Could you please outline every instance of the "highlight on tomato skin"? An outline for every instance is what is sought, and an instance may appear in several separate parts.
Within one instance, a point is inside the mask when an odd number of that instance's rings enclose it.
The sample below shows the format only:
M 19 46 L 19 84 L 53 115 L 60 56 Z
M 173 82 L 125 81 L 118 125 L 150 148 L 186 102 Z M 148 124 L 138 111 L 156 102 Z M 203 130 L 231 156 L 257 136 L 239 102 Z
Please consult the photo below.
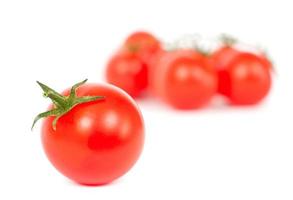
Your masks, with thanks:
M 141 112 L 132 98 L 119 88 L 106 84 L 82 84 L 76 90 L 76 94 L 73 95 L 75 100 L 98 96 L 102 98 L 88 102 L 80 103 L 72 106 L 67 112 L 62 114 L 58 120 L 55 129 L 52 124 L 56 117 L 54 116 L 48 116 L 43 121 L 41 132 L 41 139 L 45 153 L 50 161 L 57 170 L 70 179 L 78 183 L 86 185 L 101 185 L 109 183 L 122 176 L 131 169 L 138 159 L 142 151 L 144 142 L 144 122 Z M 70 96 L 72 89 L 67 89 L 61 94 L 56 97 L 65 96 Z M 63 101 L 64 105 L 69 102 Z
M 186 50 L 178 50 L 167 52 L 157 61 L 154 67 L 152 75 L 151 84 L 154 95 L 155 94 L 162 100 L 173 107 L 179 109 L 195 109 L 207 105 L 215 94 L 217 86 L 217 78 L 215 70 L 207 58 L 195 50 L 188 49 Z

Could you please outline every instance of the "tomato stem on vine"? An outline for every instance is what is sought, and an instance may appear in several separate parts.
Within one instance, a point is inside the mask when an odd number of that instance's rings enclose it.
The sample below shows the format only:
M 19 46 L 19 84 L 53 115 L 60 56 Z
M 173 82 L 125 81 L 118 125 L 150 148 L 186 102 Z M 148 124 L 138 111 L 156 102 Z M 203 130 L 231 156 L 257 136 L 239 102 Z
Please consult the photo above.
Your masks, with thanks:
M 224 45 L 231 46 L 235 45 L 237 43 L 237 39 L 232 36 L 225 34 L 221 34 L 220 36 L 220 40 Z
M 69 96 L 65 96 L 60 94 L 51 88 L 42 83 L 38 81 L 37 80 L 38 85 L 42 88 L 45 97 L 47 97 L 51 99 L 55 107 L 51 110 L 38 114 L 35 118 L 31 128 L 32 130 L 35 124 L 39 119 L 51 116 L 54 116 L 55 118 L 52 123 L 52 126 L 54 130 L 56 130 L 56 126 L 58 119 L 68 112 L 74 107 L 79 104 L 104 99 L 104 97 L 102 96 L 89 96 L 77 97 L 76 94 L 76 89 L 87 81 L 87 79 L 84 80 L 72 86 Z

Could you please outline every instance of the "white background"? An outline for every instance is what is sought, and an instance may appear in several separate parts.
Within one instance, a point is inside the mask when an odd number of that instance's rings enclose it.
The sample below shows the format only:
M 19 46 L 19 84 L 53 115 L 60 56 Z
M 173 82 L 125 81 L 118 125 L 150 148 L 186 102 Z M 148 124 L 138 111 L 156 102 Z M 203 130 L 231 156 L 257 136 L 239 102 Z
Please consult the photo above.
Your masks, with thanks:
M 0 102 L 1 121 L 0 148 L 0 199 L 40 199 L 44 200 L 61 199 L 104 199 L 155 199 L 252 200 L 293 199 L 293 129 L 292 125 L 293 99 L 293 68 L 292 55 L 293 35 L 292 26 L 293 12 L 289 1 L 224 0 L 218 1 L 207 0 L 203 1 L 150 1 L 110 0 L 102 1 L 26 0 L 28 1 L 0 0 L 0 7 Z M 39 135 L 40 122 L 32 133 L 30 127 L 34 116 L 45 109 L 50 101 L 42 99 L 41 92 L 35 81 L 39 80 L 60 91 L 87 77 L 92 82 L 103 82 L 103 70 L 108 58 L 128 34 L 138 29 L 147 29 L 166 41 L 184 34 L 198 32 L 204 35 L 215 35 L 222 32 L 229 33 L 249 42 L 262 44 L 268 49 L 277 70 L 272 90 L 268 98 L 258 106 L 246 108 L 232 108 L 221 105 L 214 105 L 202 110 L 186 112 L 178 112 L 153 100 L 138 101 L 144 116 L 146 125 L 146 139 L 145 148 L 141 158 L 132 170 L 120 179 L 109 185 L 101 187 L 91 187 L 79 186 L 60 175 L 50 164 L 43 153 Z

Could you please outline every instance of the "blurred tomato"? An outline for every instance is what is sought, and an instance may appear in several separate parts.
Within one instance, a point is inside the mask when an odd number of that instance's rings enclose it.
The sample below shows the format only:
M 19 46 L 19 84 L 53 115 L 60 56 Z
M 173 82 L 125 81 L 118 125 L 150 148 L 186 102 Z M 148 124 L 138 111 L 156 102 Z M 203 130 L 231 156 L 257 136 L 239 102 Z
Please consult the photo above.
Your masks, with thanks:
M 231 103 L 236 104 L 244 105 L 249 104 L 256 104 L 265 97 L 268 93 L 270 89 L 271 85 L 271 63 L 265 57 L 257 55 L 252 53 L 242 52 L 235 56 L 227 66 L 225 69 L 226 76 L 225 89 L 224 94 L 230 99 Z
M 225 44 L 225 45 L 216 50 L 210 57 L 211 61 L 216 69 L 218 74 L 218 93 L 222 94 L 230 99 L 232 104 L 254 104 L 258 102 L 265 97 L 268 92 L 270 88 L 271 83 L 271 79 L 270 72 L 272 68 L 272 64 L 265 54 L 261 52 L 257 53 L 244 52 L 239 50 L 230 44 Z
M 176 108 L 181 109 L 189 109 L 198 108 L 208 103 L 209 101 L 215 93 L 217 85 L 217 77 L 214 69 L 211 65 L 208 59 L 196 51 L 192 50 L 176 50 L 174 51 L 166 52 L 162 53 L 152 67 L 151 88 L 152 92 L 166 102 Z
M 234 58 L 239 54 L 244 52 L 241 51 L 231 45 L 224 45 L 211 54 L 210 59 L 217 71 L 218 75 L 218 93 L 222 94 L 227 95 L 227 87 L 229 79 L 228 76 L 227 71 L 227 67 Z M 270 70 L 274 69 L 271 62 L 264 53 L 260 52 L 260 53 L 256 55 L 258 56 L 260 60 L 262 60 L 264 66 Z
M 153 35 L 150 33 L 143 31 L 137 31 L 128 36 L 125 41 L 123 45 L 122 50 L 135 52 L 146 64 L 148 64 L 152 56 L 162 49 L 160 41 Z
M 212 54 L 210 58 L 212 62 L 212 63 L 216 69 L 218 76 L 218 87 L 217 92 L 224 95 L 227 95 L 228 88 L 227 88 L 229 84 L 229 79 L 228 74 L 226 69 L 228 65 L 234 58 L 234 57 L 240 53 L 237 49 L 229 45 L 226 45 L 218 49 Z
M 124 90 L 133 97 L 137 97 L 141 95 L 147 87 L 148 79 L 148 70 L 146 64 L 141 60 L 139 56 L 133 53 L 129 52 L 119 52 L 112 57 L 108 63 L 106 70 L 106 78 L 108 82 L 119 87 Z
M 139 31 L 141 32 L 135 32 L 128 36 L 123 44 L 122 48 L 112 57 L 108 63 L 106 70 L 106 78 L 108 82 L 117 86 L 124 90 L 133 97 L 138 97 L 143 95 L 147 89 L 149 76 L 150 66 L 156 54 L 162 50 L 160 42 L 156 37 L 151 34 L 147 32 Z

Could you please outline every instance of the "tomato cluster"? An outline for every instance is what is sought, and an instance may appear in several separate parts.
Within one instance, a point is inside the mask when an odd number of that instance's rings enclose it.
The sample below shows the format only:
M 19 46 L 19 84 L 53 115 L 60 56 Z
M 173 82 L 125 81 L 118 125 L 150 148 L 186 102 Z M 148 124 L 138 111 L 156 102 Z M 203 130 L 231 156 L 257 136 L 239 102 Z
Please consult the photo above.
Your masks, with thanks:
M 215 94 L 220 94 L 226 96 L 232 104 L 241 105 L 255 104 L 261 101 L 269 92 L 271 85 L 271 74 L 272 64 L 264 53 L 254 53 L 241 50 L 234 45 L 226 42 L 210 53 L 204 53 L 197 48 L 184 48 L 169 50 L 164 49 L 162 42 L 150 33 L 144 32 L 135 32 L 128 37 L 118 51 L 110 60 L 106 69 L 106 77 L 108 82 L 119 87 L 97 84 L 85 84 L 86 80 L 76 84 L 71 88 L 60 94 L 42 83 L 38 82 L 43 91 L 45 96 L 51 99 L 53 103 L 46 112 L 37 115 L 33 125 L 41 118 L 45 118 L 43 123 L 41 136 L 44 149 L 49 160 L 62 174 L 79 183 L 89 185 L 97 185 L 109 183 L 127 172 L 135 163 L 139 157 L 144 143 L 144 124 L 142 116 L 137 106 L 130 96 L 135 97 L 142 97 L 148 94 L 158 98 L 175 108 L 182 109 L 193 109 L 200 108 L 208 104 Z
M 219 47 L 208 53 L 204 53 L 197 48 L 181 48 L 170 50 L 164 49 L 162 42 L 153 35 L 147 32 L 134 32 L 125 41 L 122 46 L 118 51 L 110 60 L 106 68 L 106 78 L 108 82 L 117 86 L 123 89 L 133 97 L 143 97 L 147 93 L 162 100 L 175 108 L 182 109 L 190 109 L 199 108 L 207 105 L 216 94 L 224 95 L 228 98 L 231 104 L 238 105 L 246 105 L 255 104 L 261 101 L 269 92 L 271 85 L 271 74 L 272 64 L 263 52 L 259 52 L 245 51 L 240 49 L 233 43 L 224 41 Z

